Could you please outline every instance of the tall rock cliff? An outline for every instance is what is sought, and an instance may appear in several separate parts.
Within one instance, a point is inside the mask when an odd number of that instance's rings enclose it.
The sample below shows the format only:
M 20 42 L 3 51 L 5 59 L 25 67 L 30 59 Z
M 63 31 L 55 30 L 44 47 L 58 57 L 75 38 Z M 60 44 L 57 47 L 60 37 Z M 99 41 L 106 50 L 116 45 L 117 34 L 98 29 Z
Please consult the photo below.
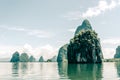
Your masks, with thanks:
M 116 49 L 116 55 L 115 53 L 114 58 L 120 58 L 120 47 L 119 45 Z
M 103 58 L 100 44 L 99 39 L 97 36 L 96 32 L 92 30 L 84 30 L 86 31 L 82 31 L 72 39 L 71 39 L 69 44 L 68 47 L 67 51 L 68 59 L 68 63 L 100 63 L 102 62 L 102 58 Z
M 67 62 L 68 59 L 68 63 L 101 63 L 102 61 L 103 56 L 100 43 L 100 37 L 99 39 L 97 34 L 93 29 L 92 31 L 92 27 L 89 21 L 88 20 L 84 20 L 82 24 L 83 25 L 78 26 L 78 28 L 76 29 L 74 37 L 71 39 L 69 44 L 66 44 L 68 45 L 64 47 L 68 49 L 63 50 L 65 49 L 63 49 L 64 46 L 59 49 L 59 52 L 57 60 L 58 62 L 62 62 L 64 58 Z M 66 58 L 63 57 L 66 56 Z
M 66 44 L 60 48 L 58 53 L 57 62 L 63 62 L 67 61 L 67 50 L 68 44 Z
M 100 43 L 100 39 L 98 37 L 97 33 L 93 30 L 92 29 L 90 22 L 88 20 L 84 20 L 81 26 L 78 27 L 75 33 L 75 36 L 71 39 L 69 44 L 67 48 L 67 51 L 68 63 L 101 63 L 102 61 L 103 56 Z

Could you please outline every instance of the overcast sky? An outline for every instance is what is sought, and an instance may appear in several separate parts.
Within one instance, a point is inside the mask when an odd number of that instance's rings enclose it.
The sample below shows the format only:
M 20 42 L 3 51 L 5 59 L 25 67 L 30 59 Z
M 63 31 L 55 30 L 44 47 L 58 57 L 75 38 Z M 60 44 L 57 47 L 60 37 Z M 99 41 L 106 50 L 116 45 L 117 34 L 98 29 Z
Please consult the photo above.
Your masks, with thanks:
M 80 25 L 84 19 L 88 19 L 89 20 L 91 24 L 93 29 L 97 32 L 100 39 L 101 39 L 101 43 L 103 52 L 105 58 L 112 58 L 115 52 L 116 47 L 120 44 L 120 0 L 58 0 L 8 0 L 0 0 L 0 58 L 7 57 L 11 57 L 11 56 L 16 50 L 20 52 L 20 53 L 24 52 L 28 52 L 28 53 L 33 55 L 38 58 L 39 56 L 43 55 L 46 59 L 52 57 L 53 55 L 57 55 L 57 52 L 60 47 L 66 43 L 69 43 L 69 40 L 73 37 L 75 29 Z

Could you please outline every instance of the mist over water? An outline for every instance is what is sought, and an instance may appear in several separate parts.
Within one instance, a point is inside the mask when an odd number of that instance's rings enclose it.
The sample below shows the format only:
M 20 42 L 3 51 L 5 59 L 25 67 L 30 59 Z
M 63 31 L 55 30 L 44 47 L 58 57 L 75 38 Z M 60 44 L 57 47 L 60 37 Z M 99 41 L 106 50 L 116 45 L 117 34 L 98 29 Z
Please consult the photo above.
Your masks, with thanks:
M 0 80 L 116 80 L 120 79 L 120 63 L 116 62 L 115 64 L 115 62 L 111 62 L 100 64 L 75 64 L 59 63 L 55 63 L 57 62 L 51 63 L 11 63 L 7 62 L 9 63 L 0 63 Z

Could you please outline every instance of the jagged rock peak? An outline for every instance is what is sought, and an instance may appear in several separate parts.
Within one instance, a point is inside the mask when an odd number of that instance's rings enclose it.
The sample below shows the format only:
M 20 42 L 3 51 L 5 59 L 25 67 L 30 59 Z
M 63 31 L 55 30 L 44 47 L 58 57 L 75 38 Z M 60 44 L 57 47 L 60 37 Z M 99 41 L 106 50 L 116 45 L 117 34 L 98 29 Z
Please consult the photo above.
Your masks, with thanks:
M 86 18 L 82 23 L 82 25 L 78 26 L 75 32 L 75 36 L 77 34 L 82 30 L 88 30 L 88 29 L 92 30 L 92 27 L 90 23 Z

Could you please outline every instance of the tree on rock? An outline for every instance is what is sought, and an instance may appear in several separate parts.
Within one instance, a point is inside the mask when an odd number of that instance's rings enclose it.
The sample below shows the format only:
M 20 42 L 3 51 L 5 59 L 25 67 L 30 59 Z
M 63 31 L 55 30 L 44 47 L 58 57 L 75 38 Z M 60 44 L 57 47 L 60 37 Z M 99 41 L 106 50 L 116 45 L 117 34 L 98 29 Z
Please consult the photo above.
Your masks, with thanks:
M 20 58 L 19 60 L 19 52 L 16 51 L 12 56 L 11 60 L 9 61 L 12 62 L 19 62 Z
M 67 52 L 68 50 L 67 56 L 68 54 L 68 62 L 71 63 L 101 63 L 102 61 L 102 55 L 101 46 L 99 40 L 98 36 L 97 38 L 97 33 L 95 31 L 91 30 L 83 30 L 78 34 L 74 37 L 74 38 L 70 40 L 70 45 L 69 43 L 68 48 Z
M 68 63 L 101 63 L 102 61 L 103 56 L 100 43 L 100 39 L 99 39 L 97 34 L 93 29 L 92 31 L 92 27 L 89 21 L 88 20 L 84 20 L 82 24 L 83 25 L 78 26 L 77 30 L 75 32 L 74 38 L 70 40 L 70 42 L 67 48 L 67 51 Z
M 29 55 L 28 57 L 27 53 L 22 53 L 20 57 L 20 62 L 29 62 Z

